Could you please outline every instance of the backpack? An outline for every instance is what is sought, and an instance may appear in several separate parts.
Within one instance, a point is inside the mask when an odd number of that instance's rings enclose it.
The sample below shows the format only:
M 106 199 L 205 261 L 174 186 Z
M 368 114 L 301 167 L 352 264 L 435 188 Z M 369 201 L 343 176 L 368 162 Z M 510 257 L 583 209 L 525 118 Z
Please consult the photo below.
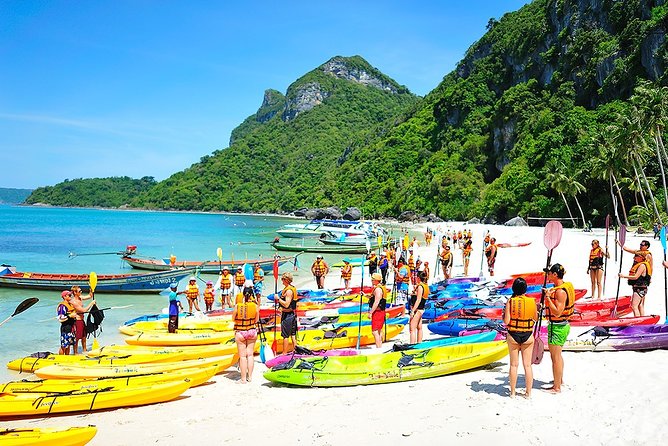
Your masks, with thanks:
M 91 307 L 91 308 L 88 314 L 86 322 L 86 331 L 87 335 L 94 334 L 92 335 L 97 336 L 97 330 L 102 333 L 101 324 L 104 318 L 104 314 L 102 310 L 98 308 L 96 304 Z

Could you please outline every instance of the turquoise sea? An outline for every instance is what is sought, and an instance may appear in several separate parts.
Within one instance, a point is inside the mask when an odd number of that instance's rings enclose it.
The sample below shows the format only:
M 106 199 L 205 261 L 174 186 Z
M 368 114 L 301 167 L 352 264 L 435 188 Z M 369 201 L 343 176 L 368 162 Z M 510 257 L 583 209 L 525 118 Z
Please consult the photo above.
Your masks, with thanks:
M 276 236 L 275 229 L 284 224 L 295 222 L 293 218 L 250 215 L 76 209 L 12 206 L 0 206 L 0 263 L 14 265 L 18 271 L 69 273 L 126 273 L 132 271 L 116 254 L 90 255 L 85 254 L 122 252 L 127 245 L 137 245 L 137 255 L 165 258 L 172 254 L 183 260 L 217 260 L 217 247 L 222 248 L 224 260 L 233 258 L 242 263 L 244 259 L 271 257 L 274 253 L 268 243 Z M 10 316 L 21 301 L 32 296 L 39 298 L 39 302 L 28 310 L 14 317 L 0 327 L 0 380 L 15 379 L 32 375 L 20 375 L 4 368 L 6 361 L 38 351 L 58 352 L 59 324 L 54 317 L 61 293 L 16 289 L 0 287 L 0 321 Z M 143 314 L 159 313 L 167 305 L 167 298 L 159 294 L 131 294 L 123 295 L 97 294 L 98 307 L 131 306 L 106 311 L 99 342 L 103 344 L 123 342 L 116 328 L 125 321 Z M 302 265 L 310 260 L 310 256 L 300 256 Z M 269 278 L 267 287 L 273 289 L 273 278 Z M 292 266 L 284 265 L 282 270 Z

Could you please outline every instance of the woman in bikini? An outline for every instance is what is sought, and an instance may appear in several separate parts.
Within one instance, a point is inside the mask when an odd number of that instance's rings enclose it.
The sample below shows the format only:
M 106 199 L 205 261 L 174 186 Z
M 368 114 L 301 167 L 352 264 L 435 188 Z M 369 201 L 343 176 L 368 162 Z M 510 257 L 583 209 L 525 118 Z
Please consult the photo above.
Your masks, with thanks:
M 535 299 L 525 295 L 527 288 L 526 281 L 522 278 L 518 278 L 513 282 L 512 289 L 513 293 L 511 298 L 507 301 L 504 313 L 504 323 L 507 328 L 507 340 L 510 359 L 509 379 L 510 387 L 510 396 L 514 397 L 516 393 L 516 387 L 518 374 L 519 358 L 521 353 L 526 385 L 525 398 L 530 397 L 533 384 L 532 361 L 532 354 L 534 341 L 533 330 L 537 317 L 537 309 Z
M 255 297 L 254 289 L 251 281 L 250 285 L 243 288 L 243 293 L 234 308 L 232 318 L 234 320 L 235 340 L 237 345 L 239 356 L 239 367 L 241 376 L 240 381 L 242 383 L 250 382 L 252 377 L 254 362 L 253 356 L 254 352 L 254 346 L 257 339 L 257 326 L 259 319 L 259 312 Z
M 609 258 L 609 254 L 600 247 L 598 239 L 591 242 L 592 247 L 589 256 L 588 272 L 590 276 L 592 293 L 591 297 L 596 298 L 600 300 L 602 297 L 602 287 L 604 256 Z M 598 292 L 596 293 L 597 288 Z

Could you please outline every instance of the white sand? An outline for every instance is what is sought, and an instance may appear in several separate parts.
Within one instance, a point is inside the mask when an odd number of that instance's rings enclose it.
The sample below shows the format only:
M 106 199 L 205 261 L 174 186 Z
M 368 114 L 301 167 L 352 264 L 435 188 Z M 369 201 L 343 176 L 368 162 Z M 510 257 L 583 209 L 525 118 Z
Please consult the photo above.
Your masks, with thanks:
M 668 367 L 668 351 L 649 352 L 565 353 L 564 391 L 558 396 L 535 390 L 531 400 L 508 398 L 508 358 L 485 369 L 432 379 L 394 384 L 333 389 L 274 387 L 261 377 L 265 367 L 257 361 L 253 382 L 247 385 L 236 384 L 238 374 L 234 369 L 216 377 L 213 383 L 189 390 L 178 400 L 157 405 L 72 416 L 5 422 L 1 428 L 87 425 L 96 424 L 100 430 L 90 445 L 159 445 L 212 444 L 331 445 L 459 444 L 620 445 L 657 443 L 668 431 L 665 421 L 668 417 L 667 382 L 662 376 Z M 499 242 L 532 241 L 530 247 L 501 249 L 497 262 L 497 277 L 502 278 L 511 273 L 541 270 L 545 266 L 546 256 L 542 228 L 513 228 L 473 225 L 474 248 L 469 274 L 479 275 L 482 234 L 488 227 Z M 590 288 L 586 271 L 591 239 L 597 238 L 605 243 L 603 230 L 595 230 L 593 234 L 565 229 L 561 243 L 554 253 L 553 262 L 561 262 L 566 268 L 566 278 L 578 288 Z M 655 267 L 654 279 L 647 297 L 647 313 L 665 315 L 663 288 L 662 249 L 658 240 L 652 243 Z M 552 379 L 551 363 L 547 352 L 542 363 L 534 367 L 535 387 L 547 386 Z M 606 296 L 615 296 L 618 266 L 614 261 L 613 237 L 611 233 Z M 431 248 L 419 247 L 419 254 L 434 267 L 435 247 L 433 243 Z M 327 279 L 326 286 L 339 287 L 339 270 L 334 270 Z M 297 283 L 315 284 L 305 273 L 309 266 L 304 264 Z M 626 245 L 636 247 L 642 238 L 628 234 Z M 461 251 L 455 251 L 457 260 L 454 274 L 461 273 Z M 622 271 L 628 272 L 632 259 L 627 252 Z M 630 287 L 622 280 L 621 295 L 630 294 Z M 354 268 L 353 285 L 359 285 L 359 268 Z M 521 366 L 518 388 L 524 385 Z

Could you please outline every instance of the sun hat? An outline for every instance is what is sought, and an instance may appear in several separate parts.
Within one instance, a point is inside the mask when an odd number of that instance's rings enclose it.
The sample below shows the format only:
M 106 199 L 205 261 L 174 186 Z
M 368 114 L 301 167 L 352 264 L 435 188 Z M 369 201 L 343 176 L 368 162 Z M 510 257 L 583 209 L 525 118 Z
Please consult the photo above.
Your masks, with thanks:
M 207 286 L 212 285 L 213 285 L 213 282 L 211 281 L 207 281 L 206 284 Z
M 67 290 L 65 290 L 61 292 L 61 297 L 64 298 L 71 295 L 72 294 L 71 291 Z
M 192 275 L 189 279 L 189 282 L 194 281 L 196 281 L 196 278 L 193 276 Z
M 382 281 L 382 277 L 380 273 L 373 273 L 371 276 L 371 280 Z

